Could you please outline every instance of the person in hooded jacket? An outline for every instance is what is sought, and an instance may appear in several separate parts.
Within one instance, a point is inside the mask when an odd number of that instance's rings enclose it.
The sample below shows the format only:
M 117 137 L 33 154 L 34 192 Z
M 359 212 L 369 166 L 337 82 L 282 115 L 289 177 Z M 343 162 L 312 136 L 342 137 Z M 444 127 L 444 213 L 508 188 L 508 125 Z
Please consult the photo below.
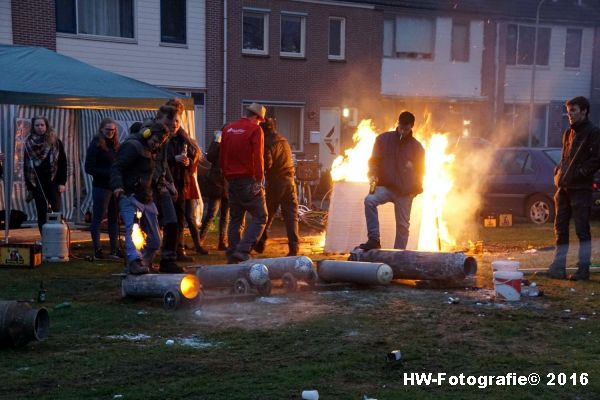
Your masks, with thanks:
M 268 231 L 271 226 L 278 208 L 281 206 L 281 210 L 285 225 L 288 239 L 288 256 L 298 255 L 299 247 L 298 202 L 294 177 L 295 171 L 291 148 L 286 138 L 276 132 L 275 121 L 270 117 L 261 124 L 264 134 L 264 162 L 266 185 L 266 198 L 268 217 L 264 232 L 254 247 L 254 250 L 261 254 L 264 250 L 268 236 Z
M 125 228 L 126 273 L 136 275 L 149 273 L 153 258 L 161 244 L 161 237 L 158 222 L 158 211 L 153 196 L 154 189 L 153 178 L 156 168 L 156 156 L 168 138 L 169 128 L 161 123 L 154 123 L 148 127 L 142 127 L 140 132 L 131 134 L 121 145 L 111 169 L 110 187 L 118 200 L 120 212 L 124 222 Z M 146 234 L 145 244 L 141 252 L 136 246 L 133 239 L 134 226 L 139 218 L 139 228 Z M 172 269 L 170 261 L 164 264 L 161 259 L 160 273 L 176 273 L 181 271 Z M 162 254 L 160 258 L 164 259 L 166 255 Z
M 563 134 L 561 159 L 555 168 L 554 181 L 557 188 L 554 198 L 556 212 L 554 226 L 556 245 L 553 261 L 547 271 L 548 276 L 555 279 L 566 279 L 566 260 L 569 247 L 569 224 L 572 216 L 574 220 L 576 234 L 579 240 L 577 270 L 569 279 L 574 280 L 588 280 L 591 261 L 591 237 L 590 220 L 593 201 L 592 194 L 593 177 L 600 167 L 600 130 L 589 119 L 590 104 L 586 97 L 580 96 L 565 102 L 570 126 Z
M 411 210 L 414 197 L 423 191 L 422 183 L 425 171 L 425 151 L 419 141 L 414 138 L 412 130 L 416 119 L 412 113 L 405 111 L 400 114 L 396 130 L 383 133 L 376 138 L 369 164 L 368 176 L 371 182 L 371 189 L 364 201 L 368 240 L 359 246 L 362 250 L 381 249 L 380 238 L 379 222 L 377 206 L 393 201 L 395 211 L 396 233 L 394 245 L 394 249 L 405 249 L 408 242 Z
M 110 188 L 110 174 L 113 163 L 119 148 L 117 122 L 110 118 L 104 118 L 100 123 L 97 133 L 89 144 L 86 154 L 85 167 L 85 172 L 92 176 L 92 197 L 93 205 L 90 231 L 94 250 L 94 257 L 98 259 L 120 259 L 118 237 L 119 232 L 118 207 L 115 196 Z M 106 213 L 108 221 L 108 231 L 111 251 L 109 255 L 105 256 L 100 243 L 100 224 Z

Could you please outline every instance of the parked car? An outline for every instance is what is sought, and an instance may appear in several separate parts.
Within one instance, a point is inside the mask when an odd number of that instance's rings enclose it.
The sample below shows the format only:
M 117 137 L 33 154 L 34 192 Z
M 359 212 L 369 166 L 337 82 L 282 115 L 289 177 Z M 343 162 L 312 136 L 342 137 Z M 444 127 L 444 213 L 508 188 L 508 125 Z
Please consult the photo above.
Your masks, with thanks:
M 561 154 L 561 148 L 542 148 L 512 147 L 510 148 L 499 148 L 494 151 L 492 163 L 488 171 L 483 188 L 483 211 L 487 213 L 511 213 L 516 216 L 527 217 L 532 223 L 541 224 L 553 221 L 555 213 L 553 197 L 555 192 L 553 177 L 555 167 L 560 160 Z

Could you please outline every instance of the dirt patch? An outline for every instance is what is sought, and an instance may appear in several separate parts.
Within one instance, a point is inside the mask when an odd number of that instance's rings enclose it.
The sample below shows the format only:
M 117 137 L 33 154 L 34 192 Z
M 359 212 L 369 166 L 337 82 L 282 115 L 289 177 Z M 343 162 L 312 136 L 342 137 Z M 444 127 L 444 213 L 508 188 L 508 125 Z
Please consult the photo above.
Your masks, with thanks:
M 323 301 L 322 297 L 316 292 L 309 292 L 290 295 L 275 295 L 268 297 L 257 297 L 253 300 L 247 301 L 237 301 L 233 299 L 229 301 L 205 303 L 194 311 L 195 319 L 199 324 L 221 329 L 234 328 L 239 328 L 251 330 L 256 329 L 274 329 L 290 323 L 302 321 L 309 318 L 339 311 L 333 303 Z

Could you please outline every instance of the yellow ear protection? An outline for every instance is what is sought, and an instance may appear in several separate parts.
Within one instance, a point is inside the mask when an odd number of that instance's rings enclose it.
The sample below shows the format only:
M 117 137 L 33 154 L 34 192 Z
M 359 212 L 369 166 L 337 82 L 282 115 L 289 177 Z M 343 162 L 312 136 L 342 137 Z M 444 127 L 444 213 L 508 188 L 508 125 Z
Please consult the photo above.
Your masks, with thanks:
M 150 129 L 149 128 L 145 128 L 142 132 L 142 135 L 144 139 L 149 139 L 151 137 L 152 133 Z

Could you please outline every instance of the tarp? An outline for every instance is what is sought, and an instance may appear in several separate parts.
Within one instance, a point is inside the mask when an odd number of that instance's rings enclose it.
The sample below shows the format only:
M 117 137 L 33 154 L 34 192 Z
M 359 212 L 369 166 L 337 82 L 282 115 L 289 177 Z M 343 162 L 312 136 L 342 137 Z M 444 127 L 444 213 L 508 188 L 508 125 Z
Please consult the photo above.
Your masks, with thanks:
M 43 106 L 77 108 L 146 109 L 155 109 L 164 104 L 166 99 L 181 96 L 176 93 L 130 78 L 100 69 L 70 57 L 59 54 L 44 48 L 8 45 L 0 45 L 0 104 L 22 104 Z M 187 109 L 193 109 L 193 101 L 189 98 L 181 98 Z
M 129 123 L 154 115 L 154 111 L 169 98 L 176 97 L 181 99 L 187 109 L 183 116 L 182 126 L 195 138 L 193 102 L 191 98 L 184 98 L 179 94 L 103 70 L 43 48 L 5 45 L 0 45 L 0 148 L 6 155 L 4 174 L 4 198 L 0 198 L 0 207 L 5 208 L 7 222 L 13 205 L 26 212 L 30 220 L 37 219 L 34 204 L 25 202 L 25 187 L 23 179 L 22 144 L 29 131 L 31 118 L 40 115 L 46 117 L 65 146 L 68 165 L 66 190 L 63 194 L 61 211 L 66 218 L 79 221 L 91 204 L 91 180 L 89 176 L 81 173 L 87 147 L 102 118 L 109 117 L 117 120 L 120 137 L 126 135 Z M 5 241 L 8 240 L 8 222 L 5 226 Z

